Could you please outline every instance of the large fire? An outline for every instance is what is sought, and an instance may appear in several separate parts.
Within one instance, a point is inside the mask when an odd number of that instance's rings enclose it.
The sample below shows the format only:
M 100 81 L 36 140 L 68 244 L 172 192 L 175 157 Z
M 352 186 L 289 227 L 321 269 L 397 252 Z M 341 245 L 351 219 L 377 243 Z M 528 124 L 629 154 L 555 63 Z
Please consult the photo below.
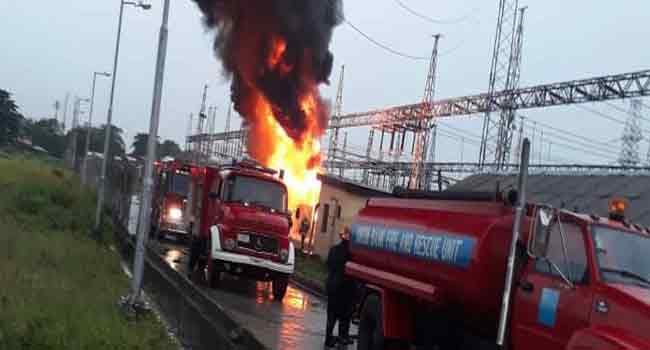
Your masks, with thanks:
M 320 144 L 315 126 L 308 128 L 302 139 L 297 141 L 289 136 L 276 119 L 270 105 L 265 99 L 260 97 L 257 101 L 255 109 L 258 117 L 249 132 L 249 151 L 253 157 L 264 165 L 271 168 L 285 171 L 284 180 L 289 191 L 289 208 L 294 210 L 301 205 L 314 206 L 318 201 L 321 185 L 317 177 L 320 170 Z M 303 104 L 306 110 L 313 110 L 313 99 L 307 98 Z
M 333 56 L 329 50 L 333 29 L 342 20 L 342 5 L 340 0 L 195 0 L 203 13 L 206 26 L 216 30 L 215 51 L 222 62 L 226 74 L 232 78 L 232 98 L 238 112 L 246 119 L 249 130 L 247 147 L 249 155 L 264 165 L 284 172 L 289 195 L 289 208 L 294 210 L 302 206 L 314 206 L 318 201 L 321 185 L 316 175 L 321 171 L 320 139 L 326 127 L 329 110 L 319 94 L 318 85 L 327 83 L 332 68 Z

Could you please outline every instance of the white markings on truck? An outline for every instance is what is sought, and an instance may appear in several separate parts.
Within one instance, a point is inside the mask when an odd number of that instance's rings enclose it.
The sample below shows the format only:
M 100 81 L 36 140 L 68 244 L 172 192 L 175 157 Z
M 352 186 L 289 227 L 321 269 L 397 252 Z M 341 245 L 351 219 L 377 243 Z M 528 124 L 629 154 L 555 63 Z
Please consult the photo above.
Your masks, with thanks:
M 461 267 L 468 267 L 476 240 L 471 237 L 443 232 L 420 232 L 409 230 L 402 230 L 395 228 L 377 225 L 354 224 L 352 228 L 352 243 L 365 246 L 372 249 L 388 251 L 404 255 L 409 255 L 423 259 L 437 261 Z

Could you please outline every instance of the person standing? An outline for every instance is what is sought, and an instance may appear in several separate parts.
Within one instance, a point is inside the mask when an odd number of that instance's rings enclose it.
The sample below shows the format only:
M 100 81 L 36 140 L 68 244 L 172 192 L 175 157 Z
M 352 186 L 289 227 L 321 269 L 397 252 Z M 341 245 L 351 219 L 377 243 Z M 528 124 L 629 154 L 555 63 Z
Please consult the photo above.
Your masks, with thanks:
M 304 254 L 305 250 L 304 244 L 307 233 L 308 232 L 310 228 L 310 224 L 307 218 L 303 218 L 301 222 L 301 224 L 299 230 L 301 238 L 301 250 Z
M 346 225 L 340 233 L 341 242 L 330 249 L 327 260 L 328 276 L 326 282 L 326 292 L 328 298 L 325 347 L 330 348 L 335 346 L 336 342 L 333 336 L 333 329 L 338 321 L 338 336 L 340 344 L 351 344 L 349 336 L 350 321 L 353 307 L 354 291 L 354 282 L 348 277 L 344 273 L 346 263 L 350 257 L 349 247 L 350 229 Z

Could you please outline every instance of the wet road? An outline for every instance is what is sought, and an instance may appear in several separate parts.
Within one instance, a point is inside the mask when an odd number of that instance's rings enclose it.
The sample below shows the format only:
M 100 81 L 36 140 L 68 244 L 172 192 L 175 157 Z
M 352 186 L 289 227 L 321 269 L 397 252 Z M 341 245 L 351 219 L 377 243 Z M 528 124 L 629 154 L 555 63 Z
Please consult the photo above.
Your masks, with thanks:
M 271 290 L 271 283 L 258 282 L 226 276 L 217 290 L 202 286 L 203 290 L 209 293 L 220 306 L 236 321 L 245 327 L 263 344 L 270 349 L 322 349 L 324 341 L 324 331 L 326 319 L 326 305 L 324 301 L 304 290 L 290 284 L 286 295 L 281 303 L 273 301 Z M 169 242 L 158 242 L 152 241 L 151 244 L 172 267 L 181 273 L 185 274 L 187 270 L 188 250 L 186 246 Z M 357 334 L 354 326 L 350 333 Z M 354 349 L 354 344 L 347 349 Z

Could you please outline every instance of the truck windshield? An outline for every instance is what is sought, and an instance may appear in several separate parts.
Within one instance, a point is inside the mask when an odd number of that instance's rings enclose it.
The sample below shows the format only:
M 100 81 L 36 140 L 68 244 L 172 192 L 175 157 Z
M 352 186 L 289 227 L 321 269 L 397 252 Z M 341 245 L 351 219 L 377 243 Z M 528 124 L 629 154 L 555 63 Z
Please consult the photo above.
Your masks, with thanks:
M 650 288 L 650 253 L 650 237 L 646 237 L 641 235 L 601 226 L 593 226 L 593 234 L 596 254 L 602 278 L 607 282 L 614 283 L 632 284 L 647 288 Z
M 286 200 L 286 193 L 284 188 L 280 184 L 248 176 L 232 176 L 228 178 L 224 195 L 225 201 L 236 202 L 242 202 L 254 205 L 258 205 L 278 211 L 285 212 Z
M 172 192 L 182 195 L 187 195 L 189 191 L 190 185 L 190 178 L 188 175 L 182 174 L 176 173 L 178 174 L 174 174 L 172 182 Z

